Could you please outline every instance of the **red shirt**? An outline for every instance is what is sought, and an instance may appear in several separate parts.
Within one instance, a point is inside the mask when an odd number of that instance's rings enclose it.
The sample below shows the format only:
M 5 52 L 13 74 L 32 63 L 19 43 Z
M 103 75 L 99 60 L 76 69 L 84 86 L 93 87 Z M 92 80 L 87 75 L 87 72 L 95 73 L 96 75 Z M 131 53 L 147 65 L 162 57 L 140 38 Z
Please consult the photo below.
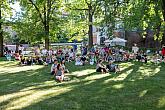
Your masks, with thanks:
M 165 56 L 165 47 L 163 47 L 162 50 L 162 55 Z

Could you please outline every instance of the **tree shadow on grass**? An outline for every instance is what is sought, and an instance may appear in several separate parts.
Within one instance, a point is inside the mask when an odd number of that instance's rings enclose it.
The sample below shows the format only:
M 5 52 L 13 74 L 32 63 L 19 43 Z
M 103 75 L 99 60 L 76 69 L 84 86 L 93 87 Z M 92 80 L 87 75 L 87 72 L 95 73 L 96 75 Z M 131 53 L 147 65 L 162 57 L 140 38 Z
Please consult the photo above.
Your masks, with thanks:
M 72 91 L 66 92 L 56 96 L 52 96 L 52 97 L 24 108 L 24 109 L 33 110 L 45 109 L 49 110 L 53 109 L 60 110 L 109 110 L 136 110 L 134 109 L 141 110 L 164 110 L 165 105 L 160 107 L 158 107 L 158 103 L 161 97 L 163 97 L 165 94 L 164 92 L 165 88 L 156 81 L 158 80 L 157 77 L 165 76 L 163 74 L 164 70 L 165 71 L 164 67 L 161 67 L 159 72 L 154 76 L 148 77 L 144 79 L 136 79 L 135 81 L 125 80 L 120 81 L 112 80 L 106 83 L 104 82 L 110 78 L 110 76 L 105 77 L 92 81 L 94 82 L 88 83 L 86 85 L 86 81 L 79 83 L 70 90 Z M 136 75 L 133 73 L 139 69 L 136 66 L 135 70 L 130 73 L 128 78 L 130 79 L 131 78 L 131 74 Z M 161 84 L 165 84 L 165 80 L 162 80 Z M 154 85 L 153 81 L 155 81 Z M 160 86 L 162 90 L 160 90 Z
M 14 78 L 16 82 L 20 82 L 24 79 L 17 79 L 18 75 L 27 77 L 27 81 L 23 81 L 22 86 L 19 90 L 17 87 L 15 92 L 19 92 L 21 90 L 25 88 L 25 92 L 26 91 L 34 90 L 34 93 L 39 93 L 29 99 L 32 102 L 28 105 L 22 105 L 22 109 L 20 106 L 20 109 L 31 110 L 42 110 L 40 109 L 49 110 L 136 110 L 134 109 L 141 110 L 156 110 L 161 109 L 163 110 L 163 106 L 157 108 L 158 100 L 165 95 L 164 91 L 165 89 L 162 85 L 165 84 L 165 80 L 160 80 L 160 78 L 165 75 L 163 74 L 165 70 L 163 65 L 159 72 L 153 76 L 147 77 L 144 79 L 138 79 L 138 77 L 133 77 L 141 65 L 136 65 L 129 67 L 122 71 L 121 75 L 132 69 L 132 71 L 125 79 L 121 80 L 116 80 L 120 74 L 109 75 L 95 79 L 85 79 L 88 77 L 95 77 L 96 73 L 95 72 L 88 75 L 83 76 L 79 77 L 79 79 L 72 81 L 61 83 L 57 83 L 53 85 L 37 86 L 45 83 L 43 82 L 51 81 L 50 76 L 42 72 L 48 70 L 44 68 L 36 71 L 39 71 L 33 75 L 29 76 L 27 75 L 32 73 L 32 71 L 28 73 L 22 74 L 24 73 L 19 73 L 15 77 L 9 76 L 10 78 Z M 15 97 L 13 100 L 4 102 L 1 104 L 3 108 L 1 109 L 6 109 L 9 107 L 4 105 L 9 105 L 23 97 L 20 97 Z M 37 88 L 31 88 L 26 90 L 27 87 L 31 87 L 33 83 L 36 84 Z M 30 97 L 33 93 L 24 95 L 22 96 L 25 97 Z M 10 88 L 5 88 L 5 95 Z M 39 94 L 45 92 L 46 95 L 41 95 Z M 134 81 L 130 80 L 130 78 L 134 78 Z M 16 86 L 15 84 L 10 87 Z M 74 69 L 73 71 L 79 71 Z M 42 76 L 38 76 L 39 73 Z M 17 106 L 16 104 L 11 106 Z M 62 91 L 67 88 L 67 90 Z M 27 98 L 25 104 L 28 100 Z M 37 100 L 35 97 L 38 97 Z M 32 80 L 29 79 L 32 78 Z M 13 93 L 13 91 L 10 92 Z M 142 74 L 137 74 L 140 75 Z M 60 94 L 55 94 L 58 93 Z

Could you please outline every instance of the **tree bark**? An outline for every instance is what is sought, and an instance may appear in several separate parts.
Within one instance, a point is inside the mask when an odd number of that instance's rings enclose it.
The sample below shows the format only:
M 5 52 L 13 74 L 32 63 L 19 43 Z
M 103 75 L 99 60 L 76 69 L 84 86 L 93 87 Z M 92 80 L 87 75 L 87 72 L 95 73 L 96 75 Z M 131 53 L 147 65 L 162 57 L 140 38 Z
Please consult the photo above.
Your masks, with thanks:
M 88 6 L 89 10 L 88 8 L 89 14 L 89 31 L 88 35 L 89 35 L 88 43 L 88 47 L 91 48 L 92 48 L 93 44 L 93 17 L 92 10 L 92 6 Z
M 165 22 L 165 0 L 162 0 L 162 10 L 164 22 Z M 162 38 L 162 45 L 165 45 L 165 31 L 164 29 L 164 34 Z
M 49 49 L 49 29 L 48 25 L 45 29 L 46 36 L 45 37 L 45 47 L 48 51 Z
M 1 18 L 2 20 L 1 11 L 1 3 L 0 5 L 0 57 L 4 56 L 3 55 L 3 34 L 2 23 Z

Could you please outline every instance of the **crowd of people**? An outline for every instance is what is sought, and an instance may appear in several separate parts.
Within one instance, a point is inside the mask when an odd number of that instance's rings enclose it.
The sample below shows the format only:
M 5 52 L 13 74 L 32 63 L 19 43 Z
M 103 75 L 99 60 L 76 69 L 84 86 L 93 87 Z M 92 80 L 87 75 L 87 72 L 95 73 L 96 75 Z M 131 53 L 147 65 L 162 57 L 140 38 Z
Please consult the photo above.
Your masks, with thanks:
M 109 46 L 101 47 L 97 47 L 96 45 L 91 48 L 92 49 L 87 49 L 87 46 L 81 46 L 80 49 L 76 48 L 64 48 L 52 49 L 48 50 L 44 49 L 40 50 L 39 48 L 34 50 L 33 54 L 29 55 L 25 55 L 20 52 L 15 52 L 13 55 L 9 49 L 6 53 L 6 59 L 10 61 L 13 56 L 15 59 L 20 61 L 20 65 L 32 65 L 36 64 L 41 65 L 47 65 L 52 64 L 51 69 L 51 74 L 55 76 L 56 79 L 60 81 L 67 80 L 68 80 L 66 76 L 65 78 L 65 73 L 69 72 L 67 68 L 65 66 L 65 62 L 74 62 L 76 67 L 77 66 L 84 66 L 88 64 L 92 65 L 96 65 L 96 72 L 105 73 L 112 72 L 116 73 L 120 72 L 120 68 L 118 64 L 115 62 L 123 62 L 128 61 L 135 60 L 146 63 L 150 60 L 152 62 L 156 64 L 163 62 L 165 62 L 165 46 L 163 46 L 162 50 L 159 52 L 154 52 L 149 58 L 148 56 L 148 52 L 141 51 L 137 46 L 138 45 L 134 45 L 131 52 L 122 48 L 116 47 L 107 47 Z

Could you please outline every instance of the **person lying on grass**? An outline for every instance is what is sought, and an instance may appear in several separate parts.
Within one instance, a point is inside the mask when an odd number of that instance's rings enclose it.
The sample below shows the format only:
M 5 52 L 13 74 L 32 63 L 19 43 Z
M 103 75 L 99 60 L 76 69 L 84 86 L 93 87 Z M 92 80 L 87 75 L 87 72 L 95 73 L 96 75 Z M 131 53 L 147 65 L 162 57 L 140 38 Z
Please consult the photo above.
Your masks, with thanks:
M 62 66 L 60 65 L 62 64 L 58 64 L 56 69 L 55 70 L 55 74 L 54 75 L 56 80 L 60 81 L 61 83 L 64 79 L 64 70 Z
M 114 73 L 120 72 L 120 69 L 118 65 L 113 63 L 115 62 L 111 60 L 110 59 L 108 65 L 106 65 L 106 67 L 109 71 L 110 72 L 116 72 Z
M 103 63 L 103 60 L 100 59 L 97 64 L 96 67 L 96 72 L 107 73 L 108 71 L 106 67 Z

